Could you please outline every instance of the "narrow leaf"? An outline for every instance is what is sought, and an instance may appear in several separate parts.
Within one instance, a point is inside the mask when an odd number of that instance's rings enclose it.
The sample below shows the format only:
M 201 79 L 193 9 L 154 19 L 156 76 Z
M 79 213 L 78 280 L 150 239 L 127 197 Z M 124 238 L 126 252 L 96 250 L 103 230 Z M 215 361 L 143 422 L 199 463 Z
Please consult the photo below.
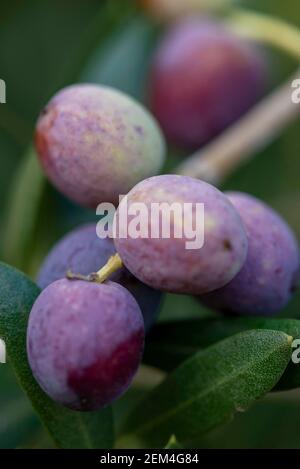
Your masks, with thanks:
M 113 425 L 111 407 L 97 412 L 82 413 L 69 410 L 53 402 L 40 388 L 33 377 L 27 360 L 26 345 L 26 334 L 28 318 L 32 305 L 39 294 L 39 288 L 23 274 L 7 265 L 0 263 L 0 336 L 6 344 L 9 361 L 13 367 L 21 385 L 30 399 L 34 408 L 59 448 L 110 448 L 113 443 Z
M 300 320 L 294 319 L 273 319 L 260 317 L 262 318 L 236 318 L 232 319 L 220 318 L 193 319 L 186 321 L 177 321 L 159 324 L 151 334 L 145 351 L 144 362 L 150 365 L 157 367 L 166 371 L 171 371 L 190 356 L 194 354 L 201 349 L 237 333 L 248 330 L 255 329 L 264 329 L 282 331 L 296 339 L 300 338 Z M 274 390 L 288 390 L 300 387 L 300 364 L 296 364 L 291 361 Z
M 166 447 L 164 448 L 167 449 L 180 449 L 182 448 L 179 444 L 177 440 L 175 435 L 172 435 Z
M 26 261 L 26 254 L 28 251 L 28 247 L 37 218 L 41 197 L 45 184 L 45 179 L 39 164 L 33 148 L 30 148 L 21 163 L 16 173 L 10 194 L 9 203 L 7 207 L 6 219 L 4 224 L 3 259 L 19 268 L 24 268 Z
M 275 331 L 257 330 L 238 334 L 216 344 L 198 353 L 186 361 L 170 375 L 166 379 L 162 384 L 155 389 L 134 409 L 126 423 L 124 430 L 142 445 L 146 444 L 152 447 L 163 446 L 176 427 L 176 436 L 183 445 L 188 445 L 201 434 L 219 425 L 223 424 L 232 418 L 235 412 L 244 411 L 252 403 L 273 388 L 283 373 L 290 359 L 292 338 L 284 333 Z

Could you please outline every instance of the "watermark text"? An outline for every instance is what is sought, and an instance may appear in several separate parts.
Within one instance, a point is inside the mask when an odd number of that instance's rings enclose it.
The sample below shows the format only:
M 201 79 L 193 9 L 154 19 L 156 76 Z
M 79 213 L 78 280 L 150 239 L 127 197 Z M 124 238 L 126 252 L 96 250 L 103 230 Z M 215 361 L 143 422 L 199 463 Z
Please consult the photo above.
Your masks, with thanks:
M 299 104 L 300 102 L 300 78 L 293 80 L 293 81 L 291 86 L 293 90 L 292 92 L 291 99 L 294 104 Z
M 0 79 L 0 104 L 5 104 L 6 102 L 6 84 L 4 80 L 2 79 Z
M 185 239 L 185 249 L 198 249 L 202 248 L 204 244 L 205 220 L 205 209 L 203 203 L 196 203 L 188 202 L 184 203 L 176 202 L 171 203 L 163 202 L 154 202 L 149 205 L 141 202 L 128 203 L 127 196 L 120 196 L 120 203 L 118 209 L 118 215 L 115 217 L 116 209 L 113 204 L 107 203 L 101 203 L 97 208 L 96 214 L 101 216 L 101 220 L 98 222 L 96 231 L 99 238 L 103 239 L 108 237 L 113 238 L 127 238 L 136 239 L 140 238 L 149 239 Z
M 6 362 L 6 346 L 4 340 L 0 338 L 0 363 L 5 364 Z

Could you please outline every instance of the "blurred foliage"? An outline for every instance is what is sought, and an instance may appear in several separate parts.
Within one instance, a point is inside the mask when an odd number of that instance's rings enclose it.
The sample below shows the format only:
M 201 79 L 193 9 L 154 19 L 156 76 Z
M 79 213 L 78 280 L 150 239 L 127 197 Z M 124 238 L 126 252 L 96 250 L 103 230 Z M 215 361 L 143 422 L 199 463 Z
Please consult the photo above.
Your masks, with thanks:
M 0 413 L 1 417 L 0 422 L 0 449 L 12 447 L 17 447 L 25 443 L 30 436 L 40 429 L 40 424 L 37 417 L 36 417 L 28 400 L 23 394 L 23 393 L 15 383 L 15 377 L 12 372 L 9 365 L 5 366 L 1 366 L 0 374 L 1 378 L 0 387 Z
M 19 186 L 20 168 L 31 144 L 35 120 L 50 96 L 62 86 L 79 80 L 113 85 L 147 103 L 147 91 L 145 81 L 152 52 L 161 31 L 151 20 L 135 9 L 133 0 L 11 0 L 1 3 L 0 30 L 0 77 L 7 82 L 7 104 L 0 106 L 0 244 L 1 258 L 9 256 L 9 251 L 3 252 L 3 232 L 9 240 L 7 211 L 15 202 L 15 186 L 19 187 L 19 200 L 29 200 L 36 174 L 32 170 L 32 177 Z M 300 240 L 300 222 L 299 211 L 300 195 L 299 122 L 297 122 L 246 166 L 240 169 L 225 183 L 224 188 L 249 192 L 267 201 L 283 215 L 295 230 Z M 34 205 L 18 205 L 19 211 L 14 214 L 10 213 L 12 230 L 22 249 L 20 257 L 16 256 L 14 264 L 22 264 L 27 272 L 34 275 L 42 259 L 52 244 L 68 230 L 87 220 L 95 220 L 94 214 L 75 206 L 60 195 L 46 183 Z M 213 447 L 300 447 L 297 423 L 300 395 L 296 391 L 291 397 L 287 394 L 270 397 L 256 404 L 250 412 L 240 414 L 235 421 L 200 440 L 199 445 Z M 9 365 L 0 366 L 0 447 L 48 447 L 52 445 L 34 414 L 29 403 L 17 386 Z M 278 16 L 300 26 L 300 0 L 240 0 L 239 4 Z M 191 298 L 167 295 L 160 320 L 169 320 L 210 314 Z M 270 87 L 277 86 L 295 67 L 294 61 L 280 53 L 268 50 L 270 65 Z M 300 317 L 300 291 L 281 315 L 285 317 Z M 181 157 L 171 148 L 166 170 L 170 170 Z

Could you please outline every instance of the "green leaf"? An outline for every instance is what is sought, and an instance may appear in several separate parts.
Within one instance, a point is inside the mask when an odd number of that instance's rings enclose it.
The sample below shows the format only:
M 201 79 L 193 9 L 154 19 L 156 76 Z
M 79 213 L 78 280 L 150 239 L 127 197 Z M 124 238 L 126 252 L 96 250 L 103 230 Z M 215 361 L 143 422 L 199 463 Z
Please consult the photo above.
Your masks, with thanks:
M 83 81 L 94 82 L 99 83 L 117 88 L 139 100 L 144 99 L 149 61 L 152 56 L 152 51 L 156 30 L 153 23 L 149 21 L 144 16 L 133 15 L 131 19 L 111 37 L 106 46 L 94 54 L 89 61 L 82 76 Z
M 31 239 L 33 228 L 36 222 L 38 214 L 40 200 L 45 186 L 45 179 L 33 148 L 31 148 L 23 159 L 19 168 L 15 176 L 11 190 L 11 196 L 9 200 L 4 228 L 3 247 L 3 260 L 20 268 L 24 267 L 26 262 L 26 253 L 28 253 L 28 244 Z
M 175 435 L 172 435 L 168 443 L 165 448 L 166 449 L 180 449 L 182 448 L 179 444 L 177 440 Z
M 162 369 L 166 371 L 171 371 L 190 356 L 202 349 L 210 345 L 237 333 L 252 329 L 265 329 L 281 331 L 295 338 L 300 338 L 300 320 L 292 319 L 247 318 L 236 318 L 232 319 L 220 318 L 208 318 L 204 319 L 195 319 L 184 321 L 177 321 L 159 324 L 155 328 L 150 336 L 145 352 L 144 362 L 148 364 Z M 290 362 L 279 383 L 276 385 L 275 390 L 286 390 L 300 387 L 300 365 Z
M 130 437 L 141 445 L 147 444 L 152 447 L 163 446 L 176 428 L 176 436 L 183 445 L 188 445 L 201 434 L 230 420 L 236 412 L 244 411 L 256 400 L 272 389 L 281 377 L 290 359 L 292 338 L 284 333 L 275 331 L 257 330 L 238 334 L 216 344 L 198 353 L 186 361 L 171 374 L 138 405 L 131 414 L 125 425 L 124 432 L 128 442 Z
M 26 345 L 26 334 L 28 318 L 32 306 L 40 291 L 37 286 L 24 275 L 8 265 L 0 263 L 0 286 L 1 290 L 0 305 L 0 335 L 6 343 L 9 361 L 13 367 L 21 385 L 30 399 L 34 408 L 59 448 L 110 448 L 113 443 L 113 427 L 112 412 L 110 406 L 98 412 L 85 413 L 75 412 L 58 405 L 47 396 L 38 385 L 33 377 L 27 360 Z

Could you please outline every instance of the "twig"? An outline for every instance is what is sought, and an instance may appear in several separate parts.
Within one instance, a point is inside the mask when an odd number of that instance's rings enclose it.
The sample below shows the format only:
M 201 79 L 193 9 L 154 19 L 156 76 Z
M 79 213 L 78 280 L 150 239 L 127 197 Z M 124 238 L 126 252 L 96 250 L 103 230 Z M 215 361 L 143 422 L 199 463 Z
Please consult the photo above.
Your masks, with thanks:
M 289 79 L 287 83 L 274 92 L 268 97 L 263 100 L 233 126 L 226 131 L 219 137 L 210 144 L 190 157 L 175 170 L 176 173 L 187 175 L 203 179 L 216 185 L 220 183 L 239 166 L 245 163 L 253 154 L 262 149 L 273 140 L 292 122 L 300 115 L 300 105 L 294 104 L 291 98 L 292 90 L 291 85 L 293 80 L 300 77 L 300 68 L 295 76 Z

